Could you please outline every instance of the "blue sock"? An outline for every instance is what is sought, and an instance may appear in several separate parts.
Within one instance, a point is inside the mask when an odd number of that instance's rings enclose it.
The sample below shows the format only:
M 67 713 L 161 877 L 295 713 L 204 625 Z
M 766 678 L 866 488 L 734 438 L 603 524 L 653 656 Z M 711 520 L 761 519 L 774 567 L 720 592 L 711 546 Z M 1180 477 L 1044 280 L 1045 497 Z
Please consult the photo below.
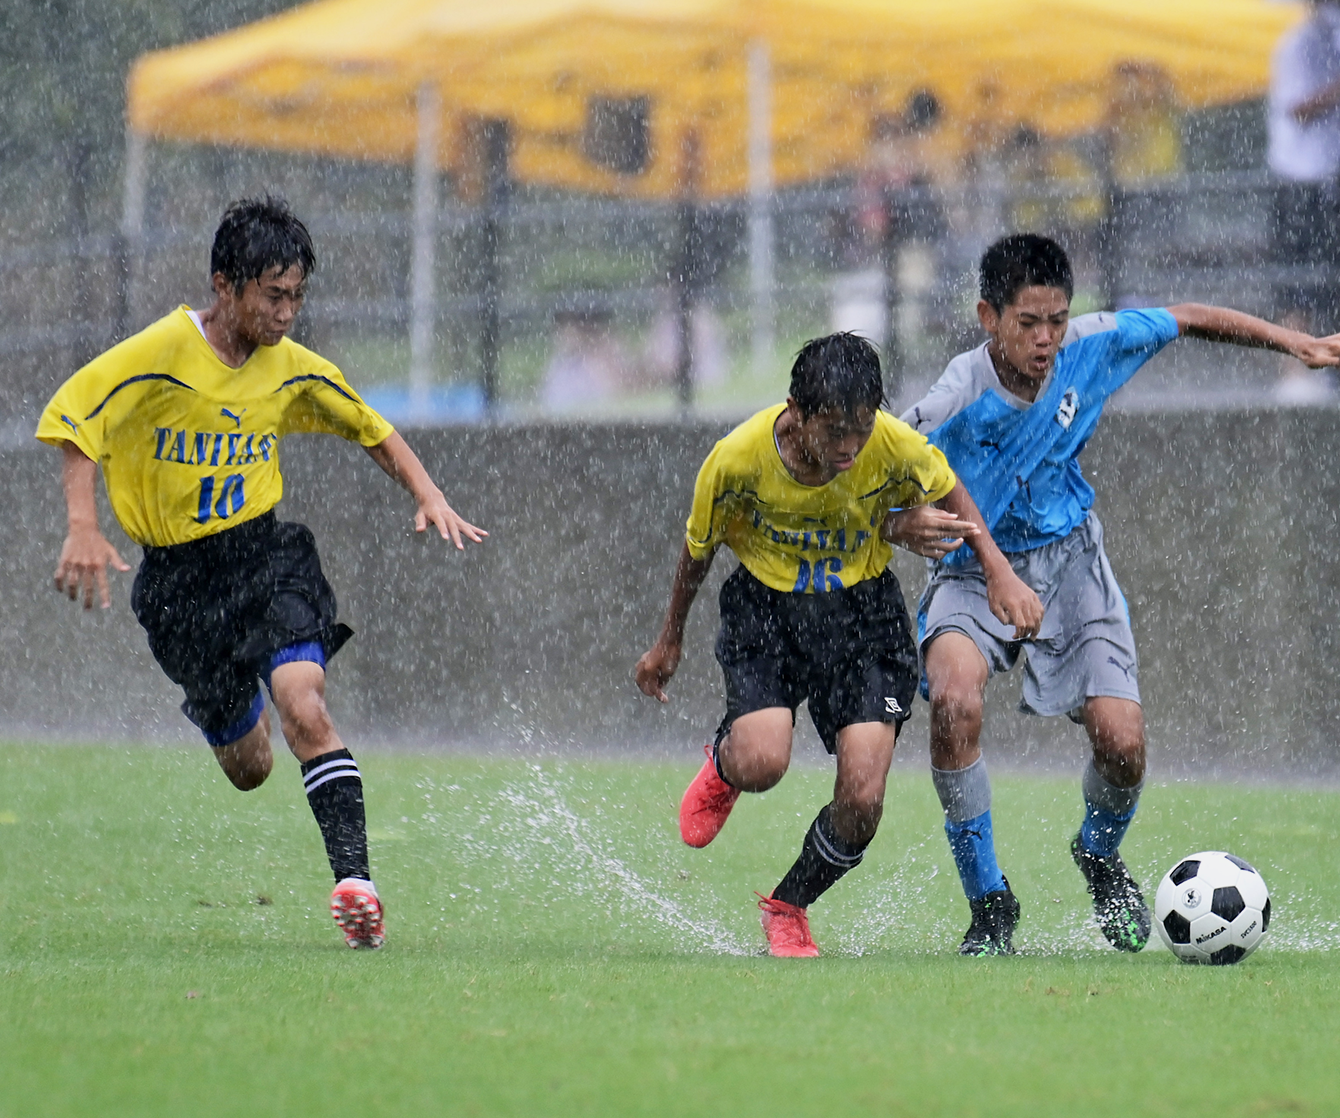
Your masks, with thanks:
M 946 819 L 945 830 L 964 891 L 969 900 L 979 900 L 988 893 L 1007 889 L 1006 881 L 997 863 L 994 846 L 991 813 L 989 809 L 975 817 L 959 822 Z
M 1100 857 L 1108 857 L 1116 852 L 1135 814 L 1137 805 L 1132 807 L 1125 814 L 1119 815 L 1086 799 L 1086 814 L 1080 832 L 1081 845 L 1089 852 Z
M 1085 806 L 1085 815 L 1080 831 L 1080 842 L 1084 849 L 1099 857 L 1108 857 L 1115 854 L 1136 812 L 1142 783 L 1131 788 L 1119 788 L 1107 782 L 1090 762 L 1082 781 Z

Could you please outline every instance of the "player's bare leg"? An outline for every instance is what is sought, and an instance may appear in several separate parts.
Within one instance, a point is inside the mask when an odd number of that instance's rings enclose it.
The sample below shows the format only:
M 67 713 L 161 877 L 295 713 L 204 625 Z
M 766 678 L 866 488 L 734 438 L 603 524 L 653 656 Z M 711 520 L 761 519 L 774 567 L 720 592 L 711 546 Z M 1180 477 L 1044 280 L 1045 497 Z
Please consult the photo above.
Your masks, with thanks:
M 888 723 L 870 722 L 846 726 L 837 734 L 837 769 L 831 813 L 834 832 L 851 846 L 865 848 L 874 837 L 881 821 L 888 774 L 897 741 L 897 726 Z
M 1084 724 L 1092 744 L 1094 766 L 1108 783 L 1121 788 L 1130 788 L 1142 783 L 1145 771 L 1145 738 L 1142 708 L 1140 704 L 1128 699 L 1104 696 L 1088 698 L 1083 707 Z
M 938 636 L 929 646 L 924 657 L 931 705 L 930 749 L 932 766 L 947 771 L 966 769 L 980 758 L 980 739 L 984 694 L 989 676 L 988 665 L 974 642 L 964 634 L 950 631 Z
M 320 827 L 337 884 L 331 899 L 332 915 L 344 931 L 349 947 L 381 947 L 385 934 L 381 903 L 370 880 L 361 774 L 336 731 L 324 701 L 325 671 L 321 664 L 300 660 L 277 665 L 271 675 L 271 691 L 286 741 L 301 764 L 308 801 Z
M 775 786 L 788 770 L 792 750 L 793 722 L 791 711 L 784 707 L 773 707 L 751 712 L 737 718 L 719 745 L 717 752 L 721 773 L 733 787 L 745 792 L 764 792 Z
M 242 737 L 224 746 L 215 747 L 213 751 L 218 763 L 235 787 L 243 791 L 253 790 L 265 782 L 273 768 L 273 757 L 270 741 L 270 724 L 267 712 L 262 711 L 256 725 Z
M 931 702 L 930 748 L 933 780 L 946 816 L 945 830 L 971 912 L 971 924 L 960 946 L 960 953 L 973 956 L 1007 954 L 1013 952 L 1012 936 L 1019 918 L 1019 905 L 997 863 L 993 836 L 990 783 L 980 749 L 984 691 L 989 677 L 989 666 L 974 642 L 963 633 L 949 631 L 934 639 L 925 652 L 925 667 Z
M 1083 707 L 1083 719 L 1093 747 L 1092 762 L 1084 774 L 1083 789 L 1086 812 L 1082 827 L 1072 842 L 1072 856 L 1083 874 L 1093 900 L 1096 920 L 1108 941 L 1120 950 L 1140 951 L 1151 933 L 1149 913 L 1140 889 L 1117 851 L 1136 810 L 1145 772 L 1145 738 L 1141 704 L 1129 699 L 1105 696 L 1088 698 Z
M 742 791 L 761 792 L 773 787 L 785 773 L 789 765 L 792 729 L 791 712 L 786 708 L 767 708 L 738 717 L 721 741 L 706 746 L 707 760 L 685 792 L 681 801 L 679 819 L 681 837 L 686 844 L 696 848 L 707 846 L 719 834 Z
M 271 693 L 280 716 L 281 730 L 295 757 L 302 763 L 332 751 L 344 748 L 327 710 L 324 698 L 325 670 L 320 665 L 307 661 L 295 661 L 277 666 L 271 674 Z

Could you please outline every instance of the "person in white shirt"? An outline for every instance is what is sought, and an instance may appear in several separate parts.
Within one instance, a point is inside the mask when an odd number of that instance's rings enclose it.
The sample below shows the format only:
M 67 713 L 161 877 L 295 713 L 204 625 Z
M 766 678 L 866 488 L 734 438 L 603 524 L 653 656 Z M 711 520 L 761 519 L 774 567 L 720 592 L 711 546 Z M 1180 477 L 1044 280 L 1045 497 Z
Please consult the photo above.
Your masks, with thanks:
M 1333 263 L 1340 244 L 1340 202 L 1336 180 L 1340 167 L 1340 0 L 1313 0 L 1310 18 L 1287 32 L 1274 49 L 1267 116 L 1269 137 L 1268 164 L 1276 180 L 1273 231 L 1274 260 L 1283 272 L 1275 287 L 1275 315 L 1311 332 L 1334 321 L 1340 300 Z

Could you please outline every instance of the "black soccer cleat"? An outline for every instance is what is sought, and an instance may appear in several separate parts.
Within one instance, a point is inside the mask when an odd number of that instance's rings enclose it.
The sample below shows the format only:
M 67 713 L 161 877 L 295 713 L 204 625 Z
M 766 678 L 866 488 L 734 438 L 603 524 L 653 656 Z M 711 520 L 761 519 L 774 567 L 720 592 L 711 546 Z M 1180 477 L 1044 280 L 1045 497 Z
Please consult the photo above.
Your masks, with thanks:
M 1020 905 L 1006 881 L 1004 890 L 994 891 L 977 900 L 969 900 L 972 921 L 959 948 L 959 955 L 976 957 L 1010 955 L 1014 953 L 1012 937 L 1020 917 Z
M 1071 844 L 1072 857 L 1085 879 L 1093 901 L 1096 922 L 1105 937 L 1116 949 L 1133 953 L 1141 951 L 1147 944 L 1151 929 L 1150 913 L 1139 887 L 1118 853 L 1103 858 L 1082 847 L 1081 838 L 1077 833 Z

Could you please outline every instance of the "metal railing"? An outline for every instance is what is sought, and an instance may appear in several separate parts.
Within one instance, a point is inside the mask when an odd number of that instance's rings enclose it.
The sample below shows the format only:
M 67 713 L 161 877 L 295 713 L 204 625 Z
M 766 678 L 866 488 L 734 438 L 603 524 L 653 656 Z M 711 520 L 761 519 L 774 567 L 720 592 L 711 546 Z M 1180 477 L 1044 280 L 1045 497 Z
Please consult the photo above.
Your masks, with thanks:
M 757 333 L 757 276 L 749 268 L 750 208 L 746 199 L 692 206 L 509 191 L 488 206 L 442 205 L 434 214 L 437 277 L 429 322 L 438 358 L 427 374 L 430 391 L 455 393 L 456 411 L 437 409 L 437 418 L 544 413 L 544 377 L 562 330 L 618 341 L 615 350 L 641 352 L 661 338 L 658 369 L 611 395 L 629 406 L 671 412 L 693 398 L 702 406 L 723 407 L 763 390 L 748 351 Z M 1186 174 L 1139 188 L 1104 191 L 1079 219 L 1076 201 L 1094 201 L 1093 183 L 966 187 L 926 193 L 919 201 L 940 215 L 934 231 L 913 226 L 872 234 L 861 225 L 870 194 L 851 182 L 809 186 L 773 194 L 773 309 L 778 354 L 835 321 L 844 278 L 862 274 L 877 281 L 893 364 L 935 364 L 970 328 L 973 265 L 984 246 L 1026 215 L 1049 215 L 1052 232 L 1072 251 L 1083 306 L 1193 299 L 1219 301 L 1267 314 L 1279 285 L 1319 281 L 1318 268 L 1275 264 L 1269 257 L 1273 187 L 1266 173 Z M 204 298 L 210 230 L 157 222 L 150 212 L 133 254 L 119 235 L 45 241 L 0 250 L 0 352 L 10 369 L 0 407 L 10 417 L 32 414 L 46 391 L 79 363 L 183 301 Z M 387 399 L 408 382 L 411 311 L 411 214 L 393 209 L 330 209 L 306 214 L 322 259 L 298 337 L 352 367 Z M 710 318 L 718 338 L 717 370 L 695 370 L 694 313 Z

